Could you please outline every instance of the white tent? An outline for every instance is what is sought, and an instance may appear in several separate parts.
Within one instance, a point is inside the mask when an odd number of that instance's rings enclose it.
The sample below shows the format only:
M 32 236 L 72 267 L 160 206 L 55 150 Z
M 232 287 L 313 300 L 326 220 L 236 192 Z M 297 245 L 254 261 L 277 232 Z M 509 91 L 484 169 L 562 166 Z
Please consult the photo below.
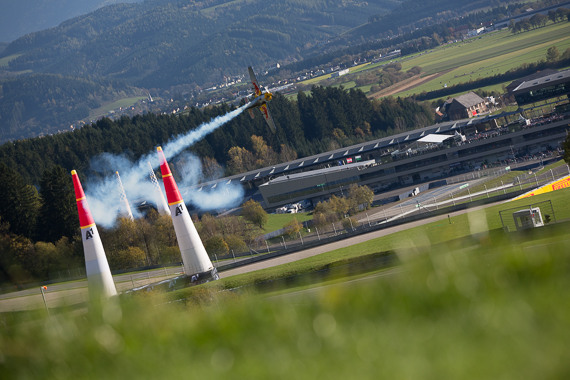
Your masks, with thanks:
M 444 141 L 450 138 L 452 138 L 455 136 L 451 135 L 433 134 L 429 134 L 425 136 L 416 141 L 422 143 L 433 143 L 440 144 Z

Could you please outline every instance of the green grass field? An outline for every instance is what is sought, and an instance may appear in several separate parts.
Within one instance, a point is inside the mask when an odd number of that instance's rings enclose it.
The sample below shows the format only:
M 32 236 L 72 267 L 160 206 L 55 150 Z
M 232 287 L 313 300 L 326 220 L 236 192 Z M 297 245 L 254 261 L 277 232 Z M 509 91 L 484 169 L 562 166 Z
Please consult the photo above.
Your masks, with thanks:
M 0 68 L 7 68 L 9 64 L 9 62 L 21 56 L 21 54 L 14 54 L 0 59 Z
M 399 58 L 394 61 L 402 62 L 402 70 L 406 71 L 415 66 L 420 66 L 423 71 L 423 75 L 442 74 L 436 78 L 411 89 L 394 94 L 394 96 L 406 97 L 411 95 L 434 90 L 442 88 L 445 84 L 449 86 L 503 73 L 524 63 L 530 63 L 545 59 L 547 49 L 555 45 L 562 54 L 570 45 L 570 23 L 564 22 L 556 24 L 549 24 L 545 27 L 514 35 L 507 30 L 498 31 L 452 44 L 445 45 L 424 53 Z M 361 65 L 351 69 L 351 73 L 370 70 L 381 70 L 381 63 L 371 65 Z M 483 88 L 488 91 L 502 91 L 502 87 L 510 82 Z M 317 84 L 330 76 L 325 76 L 302 82 L 306 84 Z M 354 81 L 348 81 L 342 84 L 346 89 L 355 87 Z M 369 92 L 371 85 L 360 87 L 365 93 Z
M 446 220 L 432 223 L 398 232 L 362 243 L 295 262 L 279 268 L 271 268 L 264 271 L 256 272 L 256 281 L 272 279 L 281 276 L 284 267 L 287 274 L 307 272 L 331 262 L 373 253 L 380 251 L 387 251 L 405 249 L 427 249 L 431 246 L 469 236 L 473 233 L 469 214 L 464 214 L 451 218 L 451 224 Z M 500 229 L 502 226 L 498 211 L 515 207 L 520 207 L 546 200 L 551 200 L 558 220 L 570 219 L 570 203 L 568 199 L 570 195 L 570 188 L 540 195 L 529 198 L 488 207 L 477 213 L 484 230 Z M 243 279 L 246 283 L 252 274 L 237 276 L 228 279 L 231 283 L 230 287 L 244 286 Z M 263 277 L 264 273 L 268 273 L 267 278 Z M 222 284 L 226 280 L 222 279 L 219 283 Z
M 396 94 L 403 97 L 423 92 L 442 88 L 445 83 L 449 86 L 503 73 L 524 63 L 530 63 L 545 59 L 546 52 L 549 47 L 556 46 L 561 53 L 570 47 L 570 23 L 561 23 L 557 24 L 551 24 L 546 27 L 515 35 L 506 30 L 496 32 L 462 42 L 441 47 L 427 54 L 402 62 L 402 70 L 406 70 L 414 66 L 421 66 L 426 75 L 448 71 L 437 78 L 410 90 Z
M 263 229 L 266 233 L 278 230 L 282 228 L 293 219 L 297 219 L 301 223 L 308 220 L 312 220 L 312 213 L 302 212 L 301 213 L 291 214 L 269 214 L 267 223 L 265 224 Z
M 297 288 L 298 292 L 267 295 L 247 292 L 217 292 L 213 283 L 194 288 L 192 302 L 174 302 L 160 294 L 123 299 L 97 307 L 93 304 L 88 313 L 61 312 L 46 318 L 43 312 L 1 315 L 3 330 L 0 336 L 0 370 L 4 379 L 63 378 L 155 378 L 188 377 L 268 379 L 365 378 L 479 379 L 484 378 L 568 378 L 570 365 L 566 359 L 570 314 L 567 291 L 570 285 L 568 247 L 570 236 L 568 225 L 541 229 L 528 234 L 481 234 L 469 237 L 477 224 L 475 217 L 459 216 L 452 219 L 453 224 L 437 222 L 319 256 L 313 259 L 263 271 L 282 275 L 300 266 L 307 268 L 344 257 L 394 248 L 401 264 L 391 271 L 376 272 L 374 276 L 354 278 L 350 283 L 329 282 L 325 288 Z M 495 228 L 499 206 L 493 206 L 476 215 L 487 219 L 489 229 Z M 570 189 L 549 195 L 557 207 L 567 202 Z M 260 280 L 260 271 L 249 275 L 249 281 Z
M 114 102 L 108 103 L 97 109 L 95 109 L 90 112 L 89 119 L 95 119 L 102 116 L 105 116 L 109 111 L 117 109 L 121 107 L 129 107 L 133 105 L 139 101 L 146 98 L 146 96 L 137 96 L 135 97 L 131 97 L 120 99 Z

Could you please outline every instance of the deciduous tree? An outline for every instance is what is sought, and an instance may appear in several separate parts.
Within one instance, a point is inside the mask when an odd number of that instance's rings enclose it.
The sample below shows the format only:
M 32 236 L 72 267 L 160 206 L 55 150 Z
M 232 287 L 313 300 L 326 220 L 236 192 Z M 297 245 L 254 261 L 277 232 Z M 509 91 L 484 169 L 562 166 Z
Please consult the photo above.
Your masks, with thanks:
M 284 227 L 285 233 L 289 238 L 294 237 L 300 232 L 302 228 L 302 224 L 295 218 L 292 219 L 292 220 L 287 223 Z
M 360 208 L 364 209 L 368 209 L 372 203 L 374 195 L 373 191 L 366 185 L 362 186 L 358 186 L 357 184 L 352 184 L 349 189 L 348 199 L 349 203 L 349 210 L 352 215 L 360 211 Z
M 261 228 L 263 228 L 263 226 L 267 221 L 268 217 L 266 212 L 259 203 L 251 199 L 242 205 L 242 216 L 247 220 Z

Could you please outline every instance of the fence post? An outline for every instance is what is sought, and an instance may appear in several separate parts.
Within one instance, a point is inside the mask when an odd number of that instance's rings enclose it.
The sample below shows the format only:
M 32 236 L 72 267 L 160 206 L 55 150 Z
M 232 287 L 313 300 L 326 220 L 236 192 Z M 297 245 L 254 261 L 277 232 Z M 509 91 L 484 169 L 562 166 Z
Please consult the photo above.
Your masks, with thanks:
M 335 236 L 337 236 L 337 232 L 334 224 L 333 222 L 332 225 L 334 230 Z
M 503 190 L 504 194 L 506 194 L 506 189 L 504 188 L 504 184 L 502 180 L 501 181 L 501 186 Z
M 232 248 L 231 252 L 234 260 L 234 264 L 236 262 L 235 253 L 234 255 L 234 251 Z
M 267 251 L 267 253 L 270 253 L 269 247 L 267 241 L 268 240 L 265 240 Z
M 318 229 L 315 225 L 316 234 L 317 233 L 318 239 L 320 242 L 320 236 L 318 230 Z
M 282 236 L 283 244 L 284 244 L 284 248 L 287 249 L 287 247 L 285 241 L 284 236 Z
M 484 185 L 487 198 L 489 198 L 488 190 L 487 189 L 486 185 Z
M 300 241 L 301 239 L 301 244 L 304 245 L 304 244 L 301 233 L 299 230 Z
M 367 218 L 369 226 L 370 228 L 371 226 L 371 225 L 368 213 L 366 213 Z
M 50 313 L 48 308 L 47 303 L 45 296 L 44 290 L 47 289 L 47 286 L 41 286 L 40 288 L 43 300 L 46 310 L 48 317 Z

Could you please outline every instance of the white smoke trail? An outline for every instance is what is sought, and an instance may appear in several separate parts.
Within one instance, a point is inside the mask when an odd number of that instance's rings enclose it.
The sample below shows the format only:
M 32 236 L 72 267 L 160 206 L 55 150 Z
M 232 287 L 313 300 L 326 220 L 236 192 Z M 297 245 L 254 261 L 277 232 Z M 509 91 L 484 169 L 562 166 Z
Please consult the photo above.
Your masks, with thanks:
M 148 161 L 155 167 L 159 166 L 157 154 L 153 151 L 143 156 L 134 163 L 124 156 L 105 153 L 99 156 L 91 162 L 91 169 L 106 175 L 103 181 L 86 182 L 86 194 L 95 222 L 104 227 L 113 227 L 121 210 L 120 197 L 114 175 L 115 171 L 119 171 L 127 197 L 131 201 L 140 199 L 154 204 L 154 188 L 148 177 Z M 239 186 L 224 186 L 206 191 L 194 192 L 183 192 L 183 188 L 197 184 L 201 177 L 200 160 L 194 156 L 186 161 L 190 163 L 184 167 L 182 181 L 178 184 L 186 202 L 190 202 L 203 210 L 208 210 L 233 207 L 239 203 L 243 196 L 243 189 Z M 168 161 L 178 155 L 185 149 L 198 141 L 224 124 L 230 121 L 243 112 L 245 107 L 241 107 L 224 115 L 219 116 L 182 136 L 177 137 L 163 146 L 163 151 Z M 138 210 L 134 206 L 132 210 L 135 217 L 140 217 Z

